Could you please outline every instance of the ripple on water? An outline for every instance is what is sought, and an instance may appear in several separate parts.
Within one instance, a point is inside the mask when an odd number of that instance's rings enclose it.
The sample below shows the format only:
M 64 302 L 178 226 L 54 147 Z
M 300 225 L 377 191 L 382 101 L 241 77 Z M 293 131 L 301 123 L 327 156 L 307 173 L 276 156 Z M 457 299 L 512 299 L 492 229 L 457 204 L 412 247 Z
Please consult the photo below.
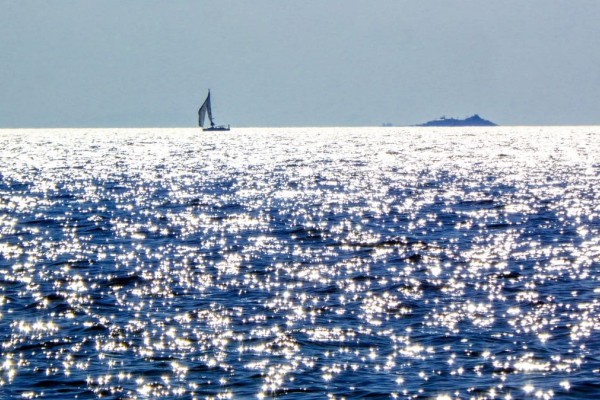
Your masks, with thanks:
M 598 131 L 594 128 L 396 129 L 342 128 L 314 129 L 241 129 L 221 137 L 197 134 L 194 130 L 60 130 L 0 131 L 0 292 L 1 389 L 10 398 L 220 398 L 271 397 L 304 398 L 340 397 L 447 398 L 580 398 L 598 395 L 600 309 L 598 279 L 600 249 Z

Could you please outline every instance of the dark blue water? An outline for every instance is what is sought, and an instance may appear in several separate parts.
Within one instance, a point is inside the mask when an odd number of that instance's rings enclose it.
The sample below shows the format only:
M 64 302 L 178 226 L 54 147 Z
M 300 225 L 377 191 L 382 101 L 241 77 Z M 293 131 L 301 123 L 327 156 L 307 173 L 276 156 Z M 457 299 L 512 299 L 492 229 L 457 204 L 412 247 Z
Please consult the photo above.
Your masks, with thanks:
M 315 398 L 536 398 L 593 398 L 600 395 L 600 127 L 534 128 L 425 129 L 415 128 L 239 129 L 226 134 L 205 135 L 193 130 L 0 130 L 0 398 Z

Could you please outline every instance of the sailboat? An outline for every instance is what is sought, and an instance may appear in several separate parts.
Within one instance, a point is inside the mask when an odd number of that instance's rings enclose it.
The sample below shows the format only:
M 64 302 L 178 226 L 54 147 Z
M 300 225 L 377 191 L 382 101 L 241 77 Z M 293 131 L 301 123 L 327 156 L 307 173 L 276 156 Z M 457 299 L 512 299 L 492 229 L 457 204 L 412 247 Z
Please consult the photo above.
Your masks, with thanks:
M 210 89 L 208 95 L 206 99 L 200 108 L 198 112 L 199 118 L 199 126 L 203 128 L 203 131 L 229 131 L 231 126 L 219 125 L 215 125 L 212 114 L 211 105 Z M 204 121 L 207 114 L 210 122 L 210 127 L 204 128 Z

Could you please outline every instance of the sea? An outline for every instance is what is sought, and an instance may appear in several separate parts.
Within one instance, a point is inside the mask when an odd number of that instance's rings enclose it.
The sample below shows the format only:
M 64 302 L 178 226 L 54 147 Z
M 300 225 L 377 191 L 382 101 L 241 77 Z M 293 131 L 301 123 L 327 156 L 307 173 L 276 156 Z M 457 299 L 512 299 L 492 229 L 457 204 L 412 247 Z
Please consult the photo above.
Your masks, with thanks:
M 560 127 L 398 128 L 234 128 L 229 132 L 202 132 L 197 129 L 0 129 L 0 398 L 7 399 L 367 399 L 591 399 L 600 397 L 600 126 Z

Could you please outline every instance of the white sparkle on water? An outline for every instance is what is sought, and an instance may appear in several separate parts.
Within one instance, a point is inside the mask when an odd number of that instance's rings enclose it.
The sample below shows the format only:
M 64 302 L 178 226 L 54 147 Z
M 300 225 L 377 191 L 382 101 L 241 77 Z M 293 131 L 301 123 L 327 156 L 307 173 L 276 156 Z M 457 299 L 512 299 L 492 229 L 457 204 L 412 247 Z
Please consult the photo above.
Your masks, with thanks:
M 600 255 L 600 127 L 450 129 L 382 128 L 238 129 L 226 134 L 208 135 L 189 129 L 0 130 L 0 385 L 11 397 L 52 398 L 83 396 L 139 398 L 351 397 L 434 398 L 560 398 L 561 393 L 575 394 L 597 378 L 600 322 L 598 271 Z

